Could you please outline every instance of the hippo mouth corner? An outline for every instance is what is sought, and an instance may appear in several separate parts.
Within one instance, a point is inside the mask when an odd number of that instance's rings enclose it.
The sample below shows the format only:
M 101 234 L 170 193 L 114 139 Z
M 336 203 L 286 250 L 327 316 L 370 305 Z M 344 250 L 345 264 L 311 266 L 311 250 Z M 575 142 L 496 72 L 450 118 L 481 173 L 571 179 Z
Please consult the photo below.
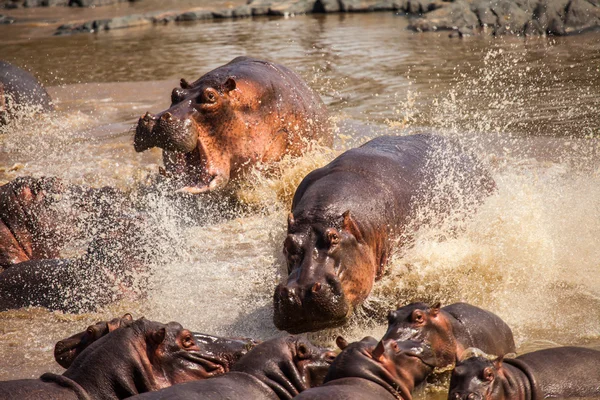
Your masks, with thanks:
M 198 194 L 221 189 L 228 183 L 228 179 L 224 174 L 212 171 L 206 166 L 206 161 L 201 157 L 199 149 L 196 148 L 190 152 L 186 152 L 163 150 L 163 159 L 166 171 L 166 175 L 171 181 L 176 192 L 180 192 L 192 194 Z

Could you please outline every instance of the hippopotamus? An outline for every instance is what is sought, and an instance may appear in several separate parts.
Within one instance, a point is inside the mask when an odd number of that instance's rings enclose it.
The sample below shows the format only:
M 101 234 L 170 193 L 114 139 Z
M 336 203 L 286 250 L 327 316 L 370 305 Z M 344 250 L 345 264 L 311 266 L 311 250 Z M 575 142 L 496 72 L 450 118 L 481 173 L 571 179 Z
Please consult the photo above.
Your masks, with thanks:
M 332 352 L 316 347 L 305 339 L 294 336 L 285 336 L 265 341 L 258 345 L 239 360 L 227 374 L 204 381 L 189 382 L 184 384 L 174 386 L 157 392 L 147 393 L 133 398 L 146 400 L 157 399 L 166 400 L 170 399 L 187 400 L 195 399 L 214 400 L 239 399 L 262 399 L 266 400 L 291 399 L 307 388 L 320 385 L 334 356 Z
M 172 89 L 170 108 L 155 115 L 147 113 L 139 119 L 134 138 L 134 149 L 139 152 L 154 147 L 163 148 L 163 159 L 167 174 L 173 177 L 180 190 L 195 194 L 224 188 L 228 183 L 259 163 L 269 164 L 278 161 L 285 155 L 298 156 L 312 141 L 330 146 L 332 142 L 332 134 L 326 108 L 318 95 L 295 73 L 282 65 L 249 57 L 237 57 L 230 62 L 209 72 L 191 84 L 182 78 L 179 88 Z
M 300 394 L 296 399 L 303 400 L 331 399 L 342 400 L 357 400 L 368 399 L 393 400 L 398 399 L 411 400 L 413 389 L 423 382 L 434 368 L 424 361 L 429 356 L 429 349 L 421 343 L 409 341 L 401 342 L 390 340 L 379 342 L 371 337 L 366 337 L 360 341 L 347 345 L 344 340 L 338 337 L 337 343 L 343 350 L 333 362 L 324 381 L 324 385 L 310 389 Z
M 42 306 L 50 309 L 71 312 L 90 311 L 125 296 L 138 296 L 145 285 L 147 268 L 153 249 L 146 242 L 151 239 L 144 234 L 147 228 L 147 218 L 132 208 L 126 195 L 113 188 L 92 188 L 76 185 L 70 185 L 59 179 L 22 177 L 0 187 L 0 311 L 31 306 Z M 60 258 L 62 250 L 69 244 L 88 243 L 84 254 L 66 259 Z
M 72 363 L 78 355 L 90 345 L 102 337 L 115 330 L 127 325 L 134 320 L 132 315 L 128 313 L 122 317 L 113 319 L 109 321 L 100 321 L 95 324 L 91 325 L 85 330 L 60 341 L 56 343 L 54 351 L 54 357 L 58 364 L 65 368 L 69 368 Z
M 127 313 L 122 317 L 114 318 L 109 321 L 101 321 L 91 325 L 85 330 L 60 341 L 56 343 L 54 351 L 55 360 L 65 368 L 69 368 L 78 355 L 93 343 L 101 338 L 118 329 L 128 326 L 133 320 L 131 313 Z M 213 362 L 222 366 L 224 371 L 228 372 L 234 363 L 260 342 L 247 338 L 227 338 L 210 335 L 202 333 L 192 332 L 194 339 L 198 345 L 206 355 L 210 354 Z
M 600 351 L 587 348 L 568 346 L 541 350 L 521 355 L 513 359 L 499 357 L 494 360 L 479 351 L 475 351 L 457 364 L 452 374 L 448 400 L 509 400 L 540 400 L 548 398 L 567 398 L 600 397 Z
M 52 111 L 54 107 L 50 96 L 37 79 L 30 73 L 5 61 L 0 61 L 0 125 L 7 123 L 20 106 L 25 106 L 34 107 L 39 111 Z
M 29 400 L 54 398 L 67 399 L 123 399 L 140 393 L 159 390 L 175 384 L 216 376 L 227 371 L 211 348 L 204 348 L 198 344 L 191 332 L 175 322 L 164 324 L 140 318 L 121 328 L 117 329 L 93 343 L 80 354 L 69 368 L 61 375 L 49 373 L 44 374 L 37 380 L 31 379 L 0 382 L 0 398 L 8 400 Z
M 394 340 L 399 341 L 414 340 L 426 343 L 431 346 L 435 359 L 430 363 L 441 369 L 453 364 L 456 360 L 461 358 L 465 349 L 475 347 L 480 349 L 490 354 L 505 355 L 516 352 L 512 330 L 501 318 L 490 312 L 466 303 L 457 303 L 442 307 L 439 303 L 433 306 L 422 303 L 413 303 L 388 313 L 388 328 L 382 340 Z
M 35 178 L 31 177 L 20 177 L 0 187 L 0 270 L 25 261 L 59 258 L 61 251 L 68 244 L 76 240 L 85 239 L 91 227 L 100 234 L 104 231 L 114 230 L 122 216 L 119 210 L 126 209 L 129 216 L 131 207 L 126 195 L 111 187 L 93 188 L 81 185 L 72 185 L 60 179 L 52 177 Z
M 407 136 L 382 136 L 343 153 L 327 165 L 311 172 L 302 180 L 294 195 L 283 251 L 287 259 L 288 279 L 276 287 L 274 295 L 274 323 L 280 329 L 296 333 L 343 325 L 370 293 L 375 281 L 382 277 L 391 253 L 401 247 L 409 239 L 416 212 L 424 207 L 441 216 L 446 215 L 458 203 L 475 205 L 494 190 L 495 184 L 489 173 L 473 155 L 463 150 L 456 142 L 435 135 L 422 134 Z

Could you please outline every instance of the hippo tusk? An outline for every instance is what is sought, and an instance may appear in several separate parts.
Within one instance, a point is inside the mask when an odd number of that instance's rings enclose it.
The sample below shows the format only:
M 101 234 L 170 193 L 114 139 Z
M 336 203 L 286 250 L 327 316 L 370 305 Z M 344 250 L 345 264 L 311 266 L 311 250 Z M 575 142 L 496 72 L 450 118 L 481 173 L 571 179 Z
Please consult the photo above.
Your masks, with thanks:
M 228 183 L 229 179 L 222 175 L 215 175 L 208 185 L 200 186 L 187 186 L 177 190 L 176 192 L 183 192 L 191 194 L 199 194 L 211 191 L 219 190 L 225 187 Z

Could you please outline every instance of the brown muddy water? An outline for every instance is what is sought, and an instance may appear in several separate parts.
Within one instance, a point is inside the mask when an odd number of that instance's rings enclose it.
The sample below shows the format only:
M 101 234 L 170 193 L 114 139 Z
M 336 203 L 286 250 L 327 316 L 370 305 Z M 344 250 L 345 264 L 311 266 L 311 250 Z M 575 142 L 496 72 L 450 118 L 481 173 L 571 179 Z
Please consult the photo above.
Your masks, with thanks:
M 164 234 L 176 241 L 176 254 L 153 265 L 152 288 L 144 300 L 116 304 L 96 314 L 68 315 L 40 310 L 23 310 L 0 313 L 0 379 L 35 377 L 45 371 L 61 371 L 52 358 L 53 343 L 93 322 L 128 311 L 162 321 L 177 320 L 185 326 L 207 333 L 264 338 L 278 334 L 271 321 L 271 296 L 283 264 L 281 249 L 289 200 L 295 186 L 307 172 L 330 161 L 336 153 L 380 134 L 431 131 L 461 140 L 489 164 L 499 189 L 474 214 L 450 224 L 419 229 L 413 246 L 395 255 L 385 279 L 378 283 L 364 310 L 349 327 L 311 335 L 311 339 L 327 343 L 340 332 L 350 339 L 383 335 L 385 324 L 370 316 L 395 304 L 419 300 L 466 301 L 496 312 L 512 326 L 520 352 L 561 345 L 584 345 L 600 349 L 600 36 L 593 34 L 561 38 L 448 38 L 447 33 L 416 34 L 406 30 L 405 18 L 386 13 L 213 21 L 29 40 L 21 32 L 11 36 L 11 27 L 0 27 L 0 57 L 32 71 L 47 85 L 59 108 L 53 115 L 20 121 L 4 128 L 0 136 L 0 182 L 24 175 L 54 175 L 79 183 L 132 188 L 159 170 L 160 152 L 135 153 L 131 144 L 133 123 L 146 111 L 159 111 L 168 105 L 170 92 L 181 76 L 191 80 L 239 55 L 250 55 L 273 60 L 295 69 L 324 98 L 339 128 L 334 151 L 317 149 L 298 160 L 283 160 L 280 179 L 253 174 L 240 185 L 239 196 L 263 211 L 204 226 L 180 226 L 177 213 L 159 199 L 150 207 Z M 443 387 L 432 385 L 422 397 L 443 398 Z

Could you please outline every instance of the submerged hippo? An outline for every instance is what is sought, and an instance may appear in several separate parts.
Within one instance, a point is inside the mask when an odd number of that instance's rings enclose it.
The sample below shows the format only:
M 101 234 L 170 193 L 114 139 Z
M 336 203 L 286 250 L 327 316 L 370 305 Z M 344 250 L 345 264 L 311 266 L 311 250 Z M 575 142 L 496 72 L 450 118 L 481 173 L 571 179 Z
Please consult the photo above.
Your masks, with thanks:
M 295 192 L 283 251 L 287 258 L 289 276 L 286 282 L 277 286 L 274 295 L 274 323 L 278 328 L 293 333 L 312 331 L 344 324 L 357 306 L 367 298 L 375 281 L 381 278 L 391 254 L 410 233 L 409 226 L 417 209 L 430 207 L 436 214 L 443 215 L 457 203 L 475 204 L 495 188 L 494 181 L 474 156 L 463 151 L 455 142 L 434 135 L 414 135 L 402 137 L 382 136 L 354 149 L 345 152 L 323 168 L 313 171 L 304 178 Z
M 499 358 L 493 361 L 480 355 L 469 357 L 457 364 L 452 374 L 448 400 L 466 400 L 470 399 L 487 400 L 539 400 L 548 398 L 591 397 L 600 398 L 600 351 L 578 347 L 559 347 L 527 353 L 514 359 L 505 359 Z
M 214 400 L 239 399 L 263 399 L 268 400 L 291 399 L 307 388 L 320 385 L 334 357 L 333 353 L 316 347 L 305 339 L 293 336 L 286 336 L 266 341 L 258 345 L 236 363 L 229 373 L 222 376 L 203 381 L 191 382 L 174 386 L 158 392 L 148 393 L 134 398 L 145 399 L 157 399 L 166 400 L 170 399 L 187 400 L 197 399 Z
M 0 125 L 5 124 L 15 113 L 22 106 L 35 108 L 40 111 L 49 111 L 54 110 L 50 96 L 37 79 L 31 74 L 22 69 L 4 61 L 0 61 Z
M 60 341 L 56 343 L 54 353 L 55 359 L 59 364 L 65 368 L 69 368 L 76 358 L 88 347 L 93 343 L 101 338 L 118 329 L 129 326 L 133 320 L 131 314 L 127 313 L 122 317 L 113 319 L 109 321 L 102 321 L 90 326 L 85 330 Z M 230 338 L 218 337 L 201 333 L 192 332 L 194 339 L 206 358 L 212 362 L 221 366 L 224 372 L 228 372 L 236 361 L 259 343 L 251 339 L 243 338 Z
M 328 145 L 332 145 L 332 136 L 326 109 L 320 97 L 296 74 L 284 66 L 248 57 L 238 57 L 227 64 L 207 73 L 191 84 L 181 79 L 181 88 L 175 88 L 171 95 L 171 108 L 154 115 L 148 113 L 139 120 L 134 139 L 135 150 L 140 152 L 153 147 L 163 148 L 163 159 L 167 173 L 173 177 L 182 190 L 193 193 L 222 189 L 229 182 L 258 163 L 269 163 L 280 160 L 286 154 L 297 156 L 313 141 Z
M 343 350 L 336 358 L 332 364 L 322 386 L 305 391 L 295 398 L 302 400 L 332 399 L 341 400 L 360 400 L 364 399 L 383 400 L 391 400 L 398 399 L 411 400 L 414 388 L 423 382 L 434 368 L 425 362 L 429 354 L 429 350 L 420 343 L 409 341 L 398 343 L 392 340 L 378 342 L 373 337 L 367 337 L 358 342 L 348 345 L 338 338 L 338 344 Z
M 382 340 L 394 340 L 398 341 L 415 340 L 428 344 L 432 349 L 435 359 L 430 363 L 440 369 L 453 364 L 456 360 L 461 358 L 465 349 L 475 347 L 489 353 L 503 356 L 516 351 L 513 335 L 511 329 L 501 318 L 490 312 L 465 303 L 456 303 L 442 308 L 437 304 L 431 307 L 423 303 L 413 303 L 388 313 L 388 329 Z
M 143 318 L 132 322 L 93 343 L 76 358 L 70 368 L 61 375 L 46 373 L 37 380 L 31 379 L 0 382 L 0 398 L 7 400 L 64 399 L 123 399 L 141 393 L 162 389 L 178 383 L 202 379 L 224 373 L 226 369 L 215 360 L 214 352 L 199 345 L 191 332 L 175 322 L 164 324 L 147 320 Z

